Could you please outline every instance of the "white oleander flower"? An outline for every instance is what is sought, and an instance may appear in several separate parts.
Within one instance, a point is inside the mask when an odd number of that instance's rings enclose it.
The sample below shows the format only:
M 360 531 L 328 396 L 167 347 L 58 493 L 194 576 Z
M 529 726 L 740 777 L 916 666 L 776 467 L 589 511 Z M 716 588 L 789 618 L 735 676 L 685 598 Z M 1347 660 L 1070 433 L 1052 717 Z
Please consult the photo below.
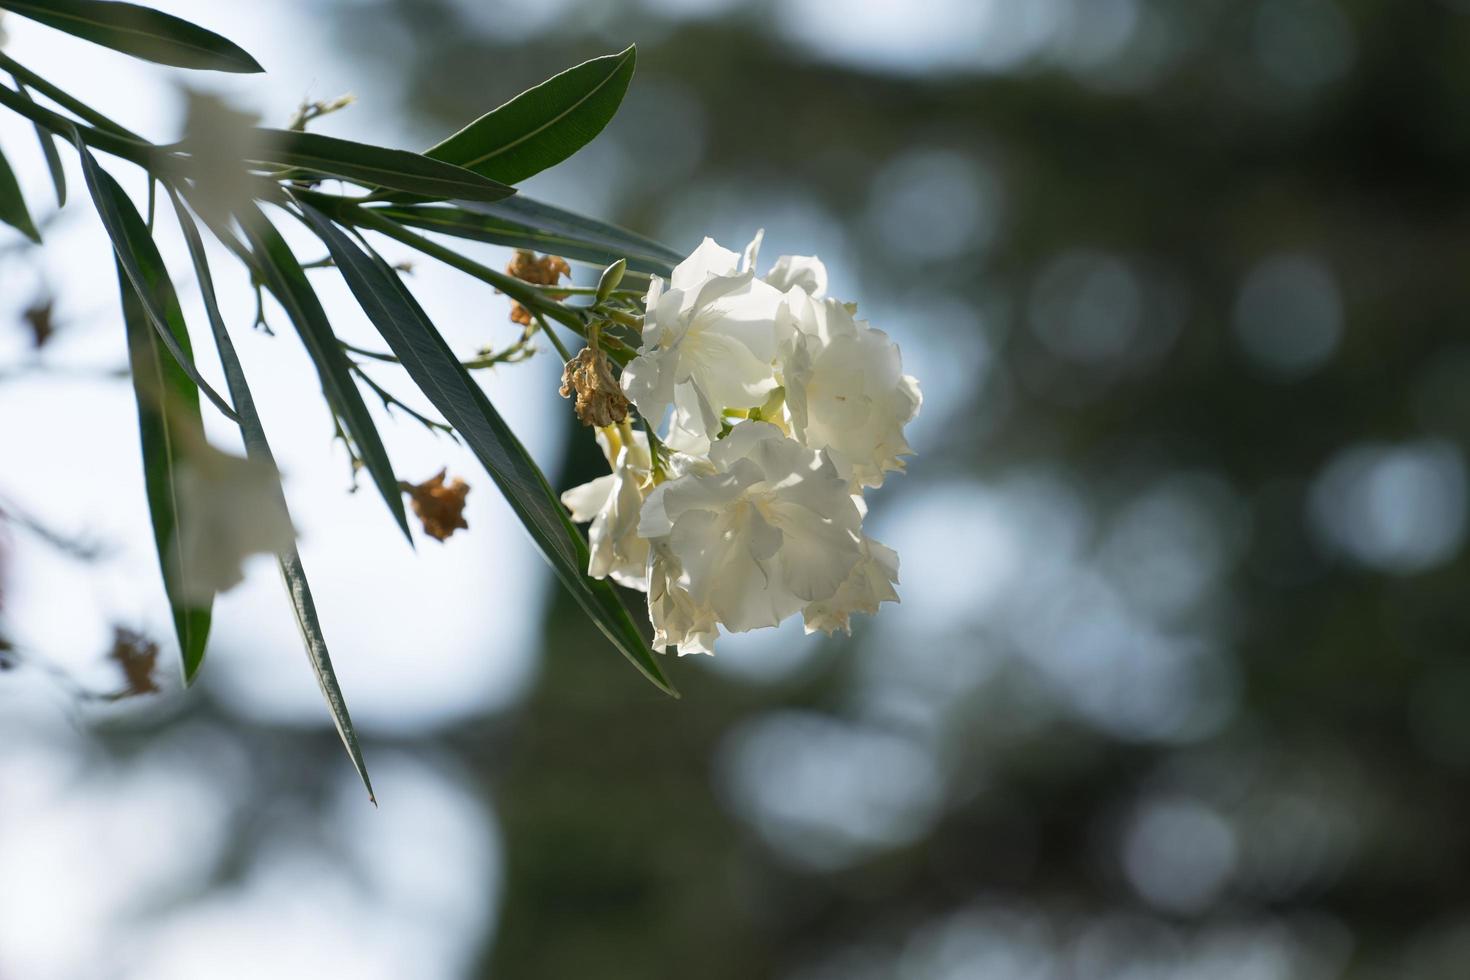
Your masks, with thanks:
M 885 333 L 856 318 L 853 307 L 795 286 L 787 291 L 783 310 L 795 328 L 784 345 L 781 378 L 793 436 L 809 448 L 828 450 L 839 472 L 856 488 L 881 486 L 886 471 L 904 469 L 903 456 L 913 454 L 902 429 L 918 414 L 922 399 L 917 380 L 903 374 L 900 351 Z
M 646 313 L 639 355 L 622 369 L 623 390 L 644 417 L 659 425 L 671 403 L 675 412 L 667 442 L 676 450 L 702 455 L 721 432 L 724 410 L 759 407 L 777 385 L 773 368 L 778 346 L 778 313 L 782 304 L 782 291 L 755 276 L 750 267 L 759 235 L 744 259 L 708 238 L 674 270 L 668 283 L 654 276 L 646 298 Z
M 609 577 L 624 586 L 641 590 L 648 589 L 649 542 L 637 534 L 645 490 L 652 485 L 652 462 L 646 434 L 635 431 L 598 428 L 595 436 L 609 461 L 613 472 L 563 493 L 561 499 L 571 512 L 572 521 L 591 522 L 588 531 L 590 554 L 588 574 L 597 579 Z
M 662 624 L 666 643 L 675 642 L 681 653 L 713 651 L 709 623 L 716 619 L 730 633 L 776 625 L 814 602 L 833 599 L 863 559 L 861 511 L 829 458 L 790 439 L 771 423 L 747 420 L 712 445 L 707 464 L 656 486 L 644 503 L 638 534 L 653 541 L 651 580 L 660 585 L 650 591 L 650 614 L 657 629 Z M 670 636 L 695 634 L 682 645 Z
M 178 509 L 175 546 L 170 549 L 170 571 L 185 605 L 207 605 L 217 592 L 225 591 L 244 581 L 243 560 L 254 553 L 280 553 L 291 547 L 296 536 L 279 489 L 279 476 L 273 466 L 218 451 L 201 440 L 186 455 L 178 467 L 176 480 Z

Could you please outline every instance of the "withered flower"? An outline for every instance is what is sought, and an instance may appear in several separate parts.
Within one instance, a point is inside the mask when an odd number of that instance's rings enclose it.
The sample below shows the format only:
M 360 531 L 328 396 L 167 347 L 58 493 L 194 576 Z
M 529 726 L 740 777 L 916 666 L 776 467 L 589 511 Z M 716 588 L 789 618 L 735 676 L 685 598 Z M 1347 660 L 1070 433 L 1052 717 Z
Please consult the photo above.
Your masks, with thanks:
M 22 313 L 23 319 L 31 331 L 33 348 L 39 349 L 45 346 L 56 330 L 53 314 L 53 302 L 48 296 L 37 300 Z
M 144 694 L 157 693 L 160 688 L 154 676 L 159 652 L 158 645 L 143 634 L 117 625 L 114 629 L 113 645 L 106 657 L 117 664 L 123 676 L 124 687 L 110 697 L 115 700 Z
M 535 285 L 550 286 L 557 284 L 562 277 L 571 277 L 570 265 L 561 257 L 550 255 L 538 257 L 530 250 L 517 250 L 506 271 L 514 277 Z M 518 302 L 513 302 L 510 317 L 513 322 L 528 327 L 533 323 L 531 311 Z M 548 296 L 555 299 L 563 298 L 566 294 L 549 291 Z
M 571 360 L 565 363 L 560 393 L 564 397 L 571 397 L 575 393 L 575 410 L 578 418 L 584 425 L 602 427 L 616 424 L 627 418 L 629 403 L 617 380 L 612 374 L 605 353 L 589 346 L 584 348 Z
M 442 469 L 435 476 L 420 484 L 399 483 L 400 489 L 410 495 L 411 508 L 422 523 L 426 534 L 440 541 L 447 539 L 455 530 L 469 527 L 463 516 L 466 497 L 471 488 L 461 478 L 455 478 L 446 484 L 447 469 Z

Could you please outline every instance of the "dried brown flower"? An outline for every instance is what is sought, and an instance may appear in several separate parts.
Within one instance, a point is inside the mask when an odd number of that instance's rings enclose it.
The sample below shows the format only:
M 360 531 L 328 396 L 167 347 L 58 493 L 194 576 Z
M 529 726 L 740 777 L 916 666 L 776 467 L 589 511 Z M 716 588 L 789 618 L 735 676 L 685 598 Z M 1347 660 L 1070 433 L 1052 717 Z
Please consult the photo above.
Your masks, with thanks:
M 575 409 L 577 416 L 585 425 L 602 427 L 615 424 L 628 418 L 629 403 L 616 379 L 612 374 L 606 356 L 600 351 L 589 346 L 584 348 L 571 360 L 565 363 L 560 393 L 564 397 L 570 397 L 575 393 Z
M 561 257 L 550 255 L 538 257 L 530 250 L 517 250 L 507 268 L 509 274 L 526 282 L 536 285 L 549 286 L 557 284 L 562 277 L 571 277 L 570 265 Z M 510 317 L 512 322 L 529 327 L 532 323 L 532 315 L 529 309 L 518 302 L 513 302 Z M 549 298 L 562 299 L 565 294 L 548 292 Z
M 468 525 L 463 516 L 466 497 L 471 488 L 461 478 L 456 478 L 445 484 L 447 470 L 442 469 L 435 476 L 420 484 L 399 483 L 400 489 L 410 495 L 412 509 L 422 522 L 425 533 L 439 541 L 445 540 L 458 529 L 467 529 Z
M 154 676 L 159 652 L 159 646 L 142 633 L 118 626 L 114 628 L 113 645 L 106 657 L 116 663 L 123 675 L 124 687 L 110 697 L 117 699 L 158 692 L 160 688 Z
M 31 331 L 33 347 L 37 349 L 43 348 L 55 332 L 56 328 L 53 316 L 53 304 L 51 298 L 41 298 L 28 307 L 21 315 Z

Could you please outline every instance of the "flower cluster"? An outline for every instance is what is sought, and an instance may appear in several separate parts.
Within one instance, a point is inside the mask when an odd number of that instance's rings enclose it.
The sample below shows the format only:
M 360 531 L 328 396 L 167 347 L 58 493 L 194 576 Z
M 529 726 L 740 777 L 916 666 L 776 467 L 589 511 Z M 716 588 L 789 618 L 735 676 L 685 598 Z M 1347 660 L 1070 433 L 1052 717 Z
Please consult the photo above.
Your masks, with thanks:
M 856 307 L 827 296 L 827 270 L 816 257 L 781 256 L 765 276 L 756 275 L 760 235 L 741 256 L 707 239 L 674 270 L 668 282 L 653 277 L 647 296 L 641 346 L 620 377 L 627 398 L 664 439 L 652 442 L 625 422 L 597 430 L 613 472 L 562 495 L 575 521 L 590 521 L 591 574 L 646 591 L 658 650 L 673 646 L 681 653 L 712 653 L 720 627 L 731 633 L 773 626 L 800 612 L 808 632 L 847 630 L 853 612 L 875 613 L 883 601 L 896 601 L 898 555 L 863 533 L 863 490 L 877 486 L 912 453 L 902 430 L 920 409 L 921 397 L 916 380 L 903 374 L 899 350 L 886 334 L 855 317 Z

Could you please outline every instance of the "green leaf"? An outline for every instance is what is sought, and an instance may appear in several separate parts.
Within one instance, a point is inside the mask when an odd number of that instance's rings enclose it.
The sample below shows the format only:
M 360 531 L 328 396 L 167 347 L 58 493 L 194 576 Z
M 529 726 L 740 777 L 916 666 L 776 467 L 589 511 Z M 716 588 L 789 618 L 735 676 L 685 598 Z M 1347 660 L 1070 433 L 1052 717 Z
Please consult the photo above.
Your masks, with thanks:
M 616 226 L 586 218 L 518 195 L 501 202 L 455 206 L 421 205 L 373 206 L 372 211 L 402 224 L 459 237 L 519 248 L 525 248 L 604 266 L 620 258 L 627 260 L 630 271 L 667 276 L 683 256 L 666 246 Z
M 413 544 L 397 479 L 373 420 L 351 375 L 349 362 L 303 269 L 280 234 L 257 208 L 242 216 L 241 225 L 253 252 L 253 265 L 294 324 L 316 368 L 329 405 L 353 443 L 402 533 Z
M 146 491 L 159 561 L 180 648 L 185 682 L 191 683 L 203 661 L 210 624 L 212 602 L 201 606 L 183 601 L 180 582 L 190 576 L 179 535 L 179 468 L 191 451 L 205 443 L 197 388 L 171 355 L 166 353 L 131 275 L 118 261 L 117 266 L 128 343 L 130 367 L 138 413 Z M 139 257 L 146 284 L 161 304 L 170 329 L 178 344 L 188 349 L 189 339 L 176 296 L 160 259 L 155 251 Z
M 167 296 L 161 288 L 155 288 L 150 282 L 147 264 L 157 251 L 144 221 L 116 181 L 100 167 L 78 134 L 76 141 L 85 181 L 106 230 L 112 242 L 116 256 L 142 301 L 143 307 L 164 345 L 187 376 L 224 415 L 238 423 L 238 418 L 233 409 L 202 377 L 193 362 L 187 344 L 178 340 L 167 319 L 165 303 Z M 173 293 L 171 283 L 166 293 Z M 162 279 L 167 280 L 166 270 Z
M 238 408 L 242 436 L 248 457 L 276 469 L 276 465 L 242 367 L 219 310 L 208 261 L 197 226 L 177 196 L 170 189 L 170 196 L 186 239 L 232 401 Z M 297 549 L 293 546 L 277 558 L 309 659 L 337 731 L 371 799 L 376 802 L 359 742 L 333 667 L 308 583 Z M 278 505 L 286 512 L 286 501 L 277 481 Z
M 242 73 L 262 72 L 262 68 L 249 54 L 225 38 L 174 16 L 134 4 L 107 0 L 0 0 L 0 7 L 88 41 L 149 61 L 172 66 Z
M 476 454 L 548 561 L 558 578 L 597 626 L 648 679 L 669 694 L 677 694 L 663 674 L 654 654 L 610 583 L 589 578 L 584 572 L 589 558 L 587 546 L 539 468 L 484 393 L 467 372 L 398 276 L 380 257 L 359 247 L 319 211 L 303 204 L 304 217 L 330 251 L 335 264 L 366 313 L 413 380 Z
M 41 240 L 39 232 L 33 222 L 14 173 L 4 155 L 0 152 L 0 220 L 22 232 L 33 242 L 39 244 Z
M 516 193 L 513 188 L 463 168 L 412 152 L 369 145 L 308 132 L 268 129 L 258 129 L 260 147 L 255 152 L 258 162 L 300 168 L 311 173 L 333 176 L 369 186 L 402 191 L 435 198 L 448 198 L 472 201 L 494 201 Z
M 58 208 L 64 206 L 66 198 L 66 181 L 64 169 L 54 135 L 39 124 L 33 124 L 54 186 Z M 18 94 L 28 102 L 33 102 L 28 90 L 13 74 Z
M 426 156 L 452 163 L 507 184 L 515 184 L 566 159 L 598 135 L 615 114 L 627 90 L 636 62 L 636 48 L 632 46 L 617 54 L 595 58 L 567 70 L 526 91 L 426 151 Z

